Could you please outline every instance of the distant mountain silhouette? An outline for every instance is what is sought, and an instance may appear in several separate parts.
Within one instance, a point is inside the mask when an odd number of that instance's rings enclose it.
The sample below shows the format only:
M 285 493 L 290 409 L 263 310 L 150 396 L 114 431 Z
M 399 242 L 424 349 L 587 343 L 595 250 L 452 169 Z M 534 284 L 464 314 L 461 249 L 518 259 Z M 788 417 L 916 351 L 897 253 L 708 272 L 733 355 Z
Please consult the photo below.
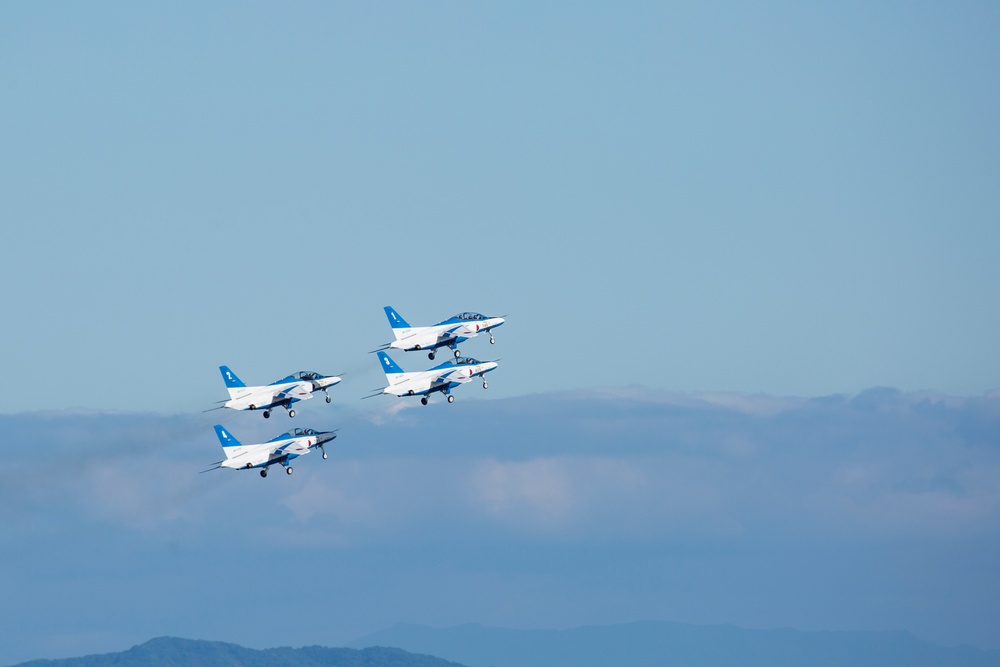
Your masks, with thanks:
M 678 623 L 650 621 L 608 626 L 586 627 L 563 630 L 515 630 L 466 625 L 443 629 L 401 624 L 351 643 L 352 647 L 393 646 L 416 652 L 442 656 L 475 667 L 661 667 L 665 665 L 681 665 L 685 667 L 884 667 L 895 665 L 910 667 L 1000 667 L 1000 651 L 987 651 L 968 646 L 949 648 L 923 641 L 905 632 L 803 632 L 790 629 L 770 630 L 749 630 L 731 626 L 700 626 Z
M 248 649 L 234 644 L 163 637 L 152 640 L 123 652 L 57 660 L 39 660 L 23 663 L 15 667 L 410 667 L 464 667 L 459 664 L 430 656 L 413 654 L 400 649 L 375 647 L 358 650 L 347 648 L 328 648 L 313 646 L 296 649 L 280 648 L 261 650 Z

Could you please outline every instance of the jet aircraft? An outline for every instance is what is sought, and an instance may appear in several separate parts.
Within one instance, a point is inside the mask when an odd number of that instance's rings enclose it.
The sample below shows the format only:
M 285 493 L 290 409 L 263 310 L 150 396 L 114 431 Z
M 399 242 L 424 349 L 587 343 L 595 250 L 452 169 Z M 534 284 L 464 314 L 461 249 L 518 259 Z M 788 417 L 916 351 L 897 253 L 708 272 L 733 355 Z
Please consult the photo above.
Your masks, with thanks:
M 450 404 L 454 399 L 450 392 L 452 388 L 471 381 L 473 377 L 483 377 L 483 388 L 489 388 L 484 375 L 498 367 L 498 363 L 494 361 L 479 361 L 470 357 L 460 358 L 439 365 L 427 371 L 405 372 L 383 351 L 377 351 L 384 372 L 389 385 L 371 396 L 383 394 L 392 394 L 400 397 L 405 396 L 421 395 L 421 403 L 427 406 L 429 395 L 435 392 L 443 392 Z
M 229 400 L 224 402 L 223 407 L 239 410 L 252 410 L 263 409 L 263 418 L 269 418 L 271 408 L 282 407 L 287 410 L 289 417 L 295 417 L 295 410 L 290 407 L 295 402 L 311 399 L 313 392 L 322 390 L 326 395 L 326 402 L 330 403 L 331 399 L 328 393 L 329 388 L 341 382 L 341 378 L 337 376 L 325 376 L 312 371 L 301 371 L 265 386 L 248 386 L 226 366 L 219 367 L 230 396 Z
M 461 353 L 457 347 L 460 343 L 481 333 L 489 333 L 491 345 L 495 342 L 492 330 L 505 322 L 505 317 L 490 317 L 474 312 L 463 312 L 432 326 L 412 327 L 390 306 L 385 306 L 384 309 L 395 337 L 394 341 L 379 348 L 379 350 L 396 349 L 406 351 L 429 350 L 428 359 L 435 359 L 435 348 L 448 347 L 452 349 L 455 357 L 460 357 Z
M 322 459 L 328 459 L 323 445 L 336 438 L 335 432 L 316 431 L 310 428 L 295 428 L 264 443 L 258 444 L 243 445 L 221 425 L 215 425 L 215 430 L 225 453 L 226 458 L 204 472 L 221 468 L 242 469 L 260 468 L 260 477 L 266 477 L 269 466 L 277 464 L 283 466 L 287 474 L 291 475 L 294 469 L 288 464 L 294 458 L 307 454 L 312 448 L 319 448 L 322 452 Z

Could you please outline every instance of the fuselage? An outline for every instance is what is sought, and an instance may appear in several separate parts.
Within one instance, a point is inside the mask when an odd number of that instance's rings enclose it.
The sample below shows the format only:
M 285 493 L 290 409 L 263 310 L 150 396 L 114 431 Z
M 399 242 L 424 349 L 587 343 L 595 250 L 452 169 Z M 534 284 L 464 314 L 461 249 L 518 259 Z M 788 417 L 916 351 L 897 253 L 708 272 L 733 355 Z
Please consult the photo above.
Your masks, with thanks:
M 241 410 L 252 409 L 261 409 L 312 398 L 312 382 L 295 381 L 264 386 L 229 389 L 231 397 L 224 405 L 228 408 Z
M 390 385 L 383 389 L 383 393 L 399 396 L 427 394 L 436 391 L 443 391 L 470 381 L 473 377 L 480 376 L 497 368 L 497 362 L 472 360 L 470 364 L 461 361 L 447 362 L 426 371 L 391 373 L 385 374 Z
M 314 391 L 324 391 L 340 382 L 341 378 L 337 376 L 324 376 L 314 373 L 303 371 L 294 376 L 289 376 L 269 385 L 259 386 L 227 387 L 231 398 L 224 403 L 224 407 L 240 410 L 255 409 L 265 409 L 277 406 L 286 405 L 311 398 Z
M 468 339 L 502 325 L 506 320 L 501 317 L 487 317 L 476 314 L 465 313 L 429 327 L 398 327 L 393 329 L 396 340 L 389 344 L 390 348 L 407 351 L 420 350 L 431 350 L 445 346 L 452 347 Z
M 333 433 L 314 433 L 302 436 L 291 436 L 284 434 L 264 443 L 238 446 L 225 448 L 226 460 L 221 463 L 221 467 L 237 469 L 260 468 L 275 464 L 284 463 L 298 457 L 309 453 L 313 448 L 322 446 L 336 437 Z

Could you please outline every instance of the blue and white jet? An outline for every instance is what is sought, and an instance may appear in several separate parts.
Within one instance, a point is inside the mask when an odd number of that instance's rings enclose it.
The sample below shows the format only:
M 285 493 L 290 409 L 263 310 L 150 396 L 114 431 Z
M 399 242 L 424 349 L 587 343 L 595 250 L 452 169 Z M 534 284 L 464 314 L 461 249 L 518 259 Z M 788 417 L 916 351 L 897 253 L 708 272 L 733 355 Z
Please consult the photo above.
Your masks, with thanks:
M 291 460 L 308 453 L 315 448 L 320 448 L 324 460 L 328 457 L 323 445 L 336 438 L 335 432 L 316 431 L 309 428 L 295 428 L 264 443 L 245 445 L 241 443 L 221 425 L 215 425 L 215 430 L 225 453 L 226 458 L 204 472 L 221 468 L 242 469 L 260 468 L 260 477 L 266 477 L 268 469 L 271 465 L 281 465 L 290 476 L 294 469 L 288 464 Z
M 436 348 L 447 347 L 452 349 L 455 357 L 460 357 L 461 353 L 457 347 L 460 343 L 481 333 L 489 333 L 491 345 L 495 342 L 492 330 L 505 322 L 505 317 L 490 317 L 474 312 L 463 312 L 432 326 L 412 327 L 390 306 L 385 306 L 384 309 L 395 337 L 394 341 L 383 346 L 378 350 L 395 349 L 406 351 L 429 350 L 428 358 L 434 360 Z
M 450 392 L 454 388 L 471 381 L 473 377 L 483 378 L 483 389 L 489 388 L 484 374 L 498 368 L 498 363 L 494 361 L 481 361 L 468 357 L 462 357 L 439 365 L 429 370 L 414 372 L 404 372 L 384 351 L 377 351 L 384 372 L 389 385 L 381 390 L 380 394 L 391 394 L 399 397 L 420 395 L 422 404 L 427 406 L 430 393 L 441 392 L 446 396 L 449 403 L 454 402 L 454 397 Z
M 269 419 L 271 408 L 282 407 L 287 410 L 289 417 L 295 417 L 295 410 L 290 406 L 299 401 L 311 399 L 314 392 L 323 391 L 326 395 L 326 402 L 330 403 L 331 399 L 328 393 L 329 388 L 341 382 L 341 378 L 337 376 L 325 376 L 312 371 L 301 371 L 265 386 L 248 386 L 226 366 L 220 366 L 219 369 L 225 382 L 230 398 L 222 407 L 240 410 L 263 410 L 263 417 Z

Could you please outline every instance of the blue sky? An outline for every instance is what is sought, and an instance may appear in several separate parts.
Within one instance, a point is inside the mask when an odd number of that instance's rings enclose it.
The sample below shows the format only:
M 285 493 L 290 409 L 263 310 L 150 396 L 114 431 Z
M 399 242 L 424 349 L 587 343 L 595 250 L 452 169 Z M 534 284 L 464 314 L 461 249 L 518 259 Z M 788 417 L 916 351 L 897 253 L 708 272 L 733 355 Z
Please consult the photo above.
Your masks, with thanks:
M 328 612 L 331 598 L 349 605 L 284 643 L 346 642 L 397 621 L 551 627 L 652 618 L 808 629 L 909 629 L 931 640 L 988 644 L 997 614 L 996 394 L 1000 225 L 1000 6 L 984 2 L 789 3 L 445 3 L 371 6 L 360 3 L 7 3 L 0 4 L 0 149 L 2 441 L 22 459 L 3 470 L 5 599 L 16 599 L 24 644 L 0 661 L 72 655 L 164 633 L 276 645 L 284 638 L 246 635 L 240 622 L 218 622 L 239 611 Z M 304 461 L 291 479 L 191 474 L 216 459 L 213 420 L 265 439 L 292 422 L 201 411 L 225 396 L 217 366 L 227 364 L 249 382 L 268 382 L 303 368 L 346 374 L 332 404 L 304 405 L 294 425 L 343 428 L 344 451 L 331 461 Z M 509 317 L 494 345 L 470 340 L 464 353 L 501 362 L 486 392 L 475 384 L 419 419 L 393 399 L 358 401 L 385 380 L 371 351 L 391 337 L 381 307 L 389 303 L 414 324 L 430 324 L 465 309 Z M 246 558 L 290 565 L 267 592 L 222 578 L 221 564 Z M 833 413 L 793 412 L 795 420 L 761 432 L 733 414 L 775 415 L 824 395 Z M 56 593 L 69 590 L 104 606 L 71 608 L 46 626 Z M 592 431 L 631 448 L 566 451 Z M 670 401 L 706 401 L 720 409 L 678 420 Z M 838 419 L 867 400 L 883 407 L 841 431 Z M 753 457 L 789 435 L 814 447 Z M 136 611 L 129 584 L 164 602 Z M 511 591 L 488 609 L 469 590 Z M 552 392 L 571 392 L 615 409 L 558 400 Z M 438 607 L 405 606 L 444 590 Z M 192 613 L 207 590 L 223 603 Z M 761 584 L 786 572 L 788 584 L 776 592 Z M 376 584 L 410 596 L 366 596 Z M 468 461 L 453 452 L 487 439 Z M 407 369 L 427 364 L 412 353 L 397 360 Z M 945 425 L 924 417 L 950 405 Z M 508 537 L 502 563 L 489 556 Z M 513 422 L 490 420 L 490 405 Z M 504 438 L 520 418 L 521 437 Z M 637 398 L 670 396 L 650 407 Z M 945 609 L 955 625 L 937 627 Z
M 975 396 L 997 385 L 998 273 L 998 56 L 995 44 L 1000 12 L 992 3 L 832 3 L 806 7 L 793 3 L 580 6 L 576 3 L 385 6 L 334 3 L 58 4 L 6 3 L 0 11 L 0 84 L 9 92 L 1 107 L 0 210 L 7 231 L 2 250 L 5 373 L 2 401 L 5 411 L 74 407 L 185 412 L 219 399 L 218 364 L 266 382 L 303 367 L 354 374 L 341 393 L 351 401 L 380 383 L 376 361 L 365 354 L 389 337 L 381 306 L 391 303 L 413 322 L 430 323 L 466 309 L 511 316 L 498 348 L 469 347 L 472 354 L 504 357 L 492 386 L 498 395 L 636 383 L 676 391 L 716 390 L 810 396 L 883 386 Z M 43 383 L 50 377 L 73 378 L 54 392 Z

